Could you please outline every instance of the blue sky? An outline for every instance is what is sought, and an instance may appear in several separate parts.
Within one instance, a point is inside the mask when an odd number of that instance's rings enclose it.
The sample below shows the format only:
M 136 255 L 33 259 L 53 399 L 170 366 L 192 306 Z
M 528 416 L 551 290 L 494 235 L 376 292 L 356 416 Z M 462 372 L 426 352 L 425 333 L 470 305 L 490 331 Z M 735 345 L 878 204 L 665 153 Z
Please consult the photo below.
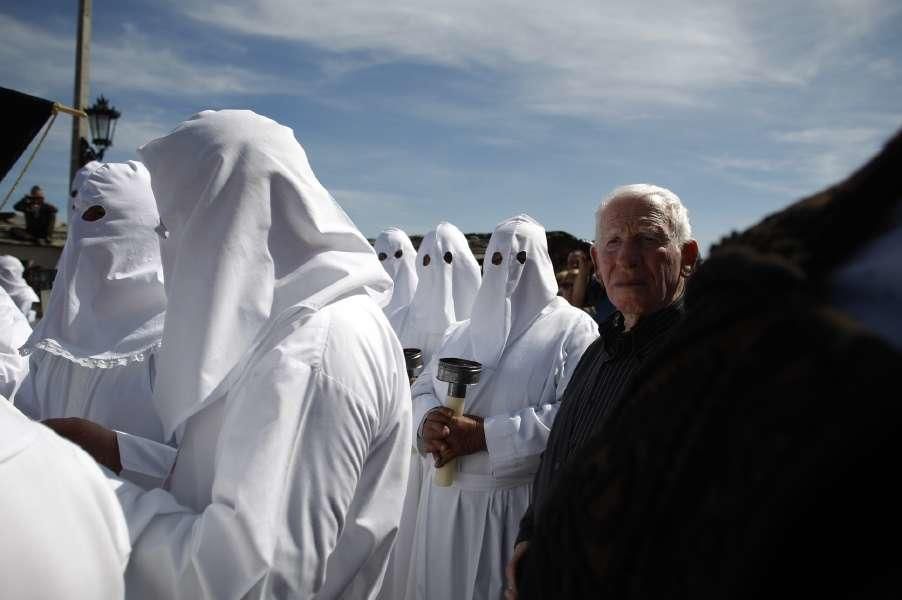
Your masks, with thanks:
M 494 0 L 392 1 L 217 0 L 94 1 L 90 98 L 104 93 L 123 114 L 108 161 L 132 160 L 139 145 L 167 132 L 189 115 L 206 108 L 250 108 L 293 128 L 319 177 L 369 238 L 390 225 L 421 234 L 445 219 L 468 231 L 490 231 L 498 221 L 522 211 L 531 214 L 546 226 L 591 239 L 594 207 L 605 194 L 622 183 L 650 182 L 672 188 L 689 208 L 695 234 L 704 249 L 730 230 L 745 227 L 792 201 L 839 180 L 873 154 L 902 124 L 902 4 L 896 0 L 645 2 Z M 0 85 L 71 104 L 77 1 L 6 1 L 0 7 Z M 38 183 L 56 204 L 64 201 L 67 186 L 70 122 L 61 115 L 17 194 Z M 0 185 L 5 195 L 22 161 Z

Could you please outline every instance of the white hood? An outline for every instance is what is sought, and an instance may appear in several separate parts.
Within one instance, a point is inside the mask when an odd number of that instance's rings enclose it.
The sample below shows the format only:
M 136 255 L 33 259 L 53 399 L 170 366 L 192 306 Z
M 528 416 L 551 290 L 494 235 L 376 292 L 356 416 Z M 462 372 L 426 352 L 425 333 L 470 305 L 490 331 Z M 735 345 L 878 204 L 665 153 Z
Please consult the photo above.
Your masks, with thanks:
M 548 252 L 545 228 L 528 215 L 519 215 L 501 222 L 495 229 L 486 250 L 483 263 L 483 279 L 473 306 L 469 327 L 475 359 L 487 367 L 496 365 L 506 346 L 524 332 L 540 313 L 556 296 L 558 291 L 553 266 Z
M 468 245 L 466 239 L 456 226 L 443 221 L 433 230 L 427 233 L 423 238 L 416 256 L 416 270 L 420 282 L 408 309 L 403 312 L 403 322 L 396 327 L 403 346 L 405 344 L 405 332 L 433 333 L 442 334 L 452 322 L 468 319 L 481 279 L 479 266 Z
M 93 169 L 82 183 L 64 249 L 60 258 L 50 300 L 42 318 L 22 350 L 25 355 L 40 349 L 87 367 L 108 368 L 143 360 L 160 347 L 166 304 L 157 228 L 159 220 L 147 169 L 140 162 L 130 161 L 126 163 L 108 163 Z M 84 220 L 85 211 L 94 206 L 101 206 L 106 214 L 97 220 Z
M 218 398 L 240 372 L 240 361 L 252 352 L 256 342 L 274 327 L 280 316 L 286 319 L 303 310 L 315 310 L 349 294 L 367 292 L 377 300 L 391 291 L 391 280 L 378 263 L 373 248 L 317 179 L 291 129 L 247 110 L 204 111 L 179 125 L 172 133 L 142 146 L 138 151 L 150 172 L 161 220 L 170 233 L 161 243 L 168 307 L 162 348 L 157 357 L 157 374 L 154 399 L 167 436 L 209 401 Z
M 26 283 L 23 277 L 24 267 L 22 263 L 18 258 L 8 255 L 2 255 L 0 258 L 0 285 L 7 293 L 19 309 L 26 315 L 31 308 L 32 303 L 40 301 L 35 291 Z
M 103 164 L 97 161 L 90 161 L 77 171 L 73 179 L 70 192 L 70 197 L 67 203 L 67 223 L 71 225 L 74 213 L 79 212 L 80 196 L 80 189 L 91 173 Z
M 394 289 L 390 301 L 383 309 L 386 315 L 390 315 L 395 311 L 411 302 L 418 284 L 418 275 L 414 265 L 416 252 L 409 238 L 405 232 L 397 228 L 389 228 L 379 234 L 374 243 L 375 250 L 382 265 L 393 281 Z

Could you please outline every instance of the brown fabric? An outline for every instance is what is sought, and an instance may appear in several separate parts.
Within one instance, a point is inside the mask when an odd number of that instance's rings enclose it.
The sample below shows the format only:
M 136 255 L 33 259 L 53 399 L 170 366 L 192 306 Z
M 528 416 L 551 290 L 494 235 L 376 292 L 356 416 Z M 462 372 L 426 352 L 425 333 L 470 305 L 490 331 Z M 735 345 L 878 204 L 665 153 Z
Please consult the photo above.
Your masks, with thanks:
M 897 373 L 902 372 L 902 355 L 825 304 L 822 287 L 831 270 L 880 231 L 902 194 L 902 137 L 897 137 L 879 157 L 842 184 L 793 205 L 742 234 L 729 237 L 716 247 L 689 284 L 685 318 L 661 352 L 649 362 L 622 404 L 561 477 L 536 528 L 518 574 L 522 598 L 754 598 L 780 596 L 875 597 L 900 583 L 898 552 L 891 550 L 902 531 L 899 514 L 902 498 L 895 480 L 902 441 L 902 411 Z

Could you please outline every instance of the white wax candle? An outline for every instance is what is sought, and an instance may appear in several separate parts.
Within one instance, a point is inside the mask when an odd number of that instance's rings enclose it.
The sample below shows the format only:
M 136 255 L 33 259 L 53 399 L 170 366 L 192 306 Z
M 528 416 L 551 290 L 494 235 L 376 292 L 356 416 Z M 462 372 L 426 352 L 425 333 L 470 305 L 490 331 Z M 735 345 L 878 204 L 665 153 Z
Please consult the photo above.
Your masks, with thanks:
M 434 484 L 438 486 L 445 487 L 450 486 L 453 482 L 457 464 L 457 459 L 453 459 L 441 467 L 435 470 L 434 479 Z M 463 414 L 464 402 L 464 398 L 460 398 L 449 395 L 446 399 L 445 406 L 454 410 L 454 415 L 459 417 Z

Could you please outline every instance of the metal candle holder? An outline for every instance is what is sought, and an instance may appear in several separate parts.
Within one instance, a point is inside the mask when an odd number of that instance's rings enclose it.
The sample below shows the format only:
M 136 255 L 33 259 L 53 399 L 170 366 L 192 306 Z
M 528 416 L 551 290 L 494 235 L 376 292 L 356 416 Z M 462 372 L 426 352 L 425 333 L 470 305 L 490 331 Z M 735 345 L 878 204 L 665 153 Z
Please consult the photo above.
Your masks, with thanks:
M 462 415 L 468 385 L 478 384 L 480 378 L 482 365 L 478 362 L 457 358 L 442 358 L 439 360 L 436 379 L 449 383 L 445 405 L 453 410 L 456 417 Z M 445 487 L 450 486 L 453 481 L 456 470 L 456 459 L 453 459 L 435 471 L 434 481 L 435 485 Z
M 418 348 L 404 348 L 403 350 L 408 378 L 411 384 L 423 370 L 422 350 Z

